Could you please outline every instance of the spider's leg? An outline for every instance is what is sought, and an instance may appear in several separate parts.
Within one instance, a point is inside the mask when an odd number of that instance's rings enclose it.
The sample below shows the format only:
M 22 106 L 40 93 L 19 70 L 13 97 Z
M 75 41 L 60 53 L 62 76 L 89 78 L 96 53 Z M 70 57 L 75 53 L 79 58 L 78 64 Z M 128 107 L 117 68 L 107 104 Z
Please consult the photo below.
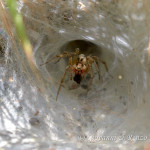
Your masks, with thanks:
M 94 56 L 89 56 L 87 57 L 88 61 L 88 64 L 90 64 L 94 63 L 95 66 L 99 77 L 99 81 L 101 76 L 100 75 L 100 71 L 99 67 L 98 60 L 94 58 Z M 95 57 L 96 57 L 97 56 L 95 56 Z
M 70 56 L 74 54 L 74 52 L 70 52 L 64 51 L 63 54 L 66 55 Z
M 74 56 L 79 54 L 79 51 L 77 51 L 78 49 L 74 52 L 70 52 L 64 51 L 64 53 L 58 56 L 62 56 L 60 57 L 59 58 L 55 63 L 55 64 L 59 62 L 60 61 L 62 57 L 69 57 L 70 58 L 71 57 L 70 61 L 69 59 L 69 64 L 70 62 L 72 66 L 72 59 L 71 61 L 73 55 Z
M 52 61 L 57 58 L 59 57 L 57 56 L 56 56 L 52 58 L 46 62 L 40 65 L 41 66 L 46 64 Z
M 92 56 L 92 58 L 94 58 L 99 61 L 104 65 L 107 72 L 108 72 L 108 68 L 106 62 L 96 56 Z
M 90 73 L 90 77 L 91 76 L 88 86 L 87 94 L 90 89 L 90 87 L 92 83 L 94 75 L 93 72 L 92 65 L 88 66 L 90 67 L 90 71 L 89 69 Z
M 79 55 L 80 50 L 81 49 L 77 48 L 75 50 L 75 55 Z
M 59 59 L 53 64 L 56 64 L 60 61 L 62 57 L 57 58 Z
M 94 64 L 98 73 L 99 79 L 99 81 L 101 77 L 100 72 L 99 65 L 97 61 L 95 60 L 94 59 Z
M 59 85 L 58 92 L 57 91 L 56 102 L 57 100 L 58 96 L 61 89 L 62 84 L 65 78 L 67 72 L 70 68 L 70 66 L 67 66 L 65 70 L 65 72 L 63 76 Z
M 69 60 L 69 66 L 72 66 L 72 57 L 70 55 Z M 72 69 L 71 71 L 72 67 L 70 67 L 70 80 L 72 80 Z
M 61 58 L 66 57 L 72 57 L 73 55 L 76 56 L 74 55 L 79 55 L 79 49 L 78 48 L 74 51 L 76 52 L 66 52 L 66 51 L 62 54 L 55 56 L 46 62 L 40 65 L 41 66 L 46 64 L 52 61 L 57 58 L 59 59 L 55 62 L 55 64 L 59 62 L 61 59 Z
M 80 50 L 78 49 L 80 48 L 76 48 L 75 51 L 76 52 L 70 52 L 64 51 L 64 54 L 71 55 L 69 56 L 74 55 L 79 55 Z
M 61 59 L 61 58 L 65 57 L 69 57 L 68 56 L 67 54 L 62 54 L 55 56 L 46 62 L 40 65 L 41 66 L 46 64 L 52 61 L 53 61 L 53 60 L 58 58 L 58 59 L 55 63 L 55 64 L 59 62 Z
M 59 55 L 59 59 L 55 62 L 55 64 L 59 62 L 61 59 L 61 58 L 65 57 L 69 57 L 70 60 L 69 61 L 70 65 L 69 63 L 70 66 L 72 64 L 71 60 L 72 62 L 71 58 L 72 60 L 72 55 L 76 55 L 75 54 L 71 52 L 66 52 L 66 50 L 63 54 Z

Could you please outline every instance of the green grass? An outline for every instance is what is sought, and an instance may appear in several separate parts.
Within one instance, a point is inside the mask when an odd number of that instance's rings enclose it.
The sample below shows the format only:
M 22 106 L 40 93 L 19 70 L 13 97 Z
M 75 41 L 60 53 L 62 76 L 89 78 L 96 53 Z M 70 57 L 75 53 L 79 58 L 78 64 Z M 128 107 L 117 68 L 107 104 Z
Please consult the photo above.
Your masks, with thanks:
M 9 9 L 10 14 L 12 18 L 16 31 L 17 34 L 20 40 L 23 47 L 25 53 L 29 61 L 30 60 L 32 59 L 32 46 L 26 34 L 25 27 L 23 21 L 22 15 L 18 13 L 17 8 L 17 1 L 15 0 L 5 0 L 7 1 L 7 5 Z

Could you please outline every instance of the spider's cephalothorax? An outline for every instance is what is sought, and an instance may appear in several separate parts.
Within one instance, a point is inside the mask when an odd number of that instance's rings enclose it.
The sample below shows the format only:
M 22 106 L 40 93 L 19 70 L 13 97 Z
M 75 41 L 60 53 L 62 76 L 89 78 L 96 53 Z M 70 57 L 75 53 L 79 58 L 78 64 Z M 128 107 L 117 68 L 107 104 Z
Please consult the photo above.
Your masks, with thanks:
M 97 71 L 99 76 L 99 81 L 100 79 L 100 74 L 99 63 L 97 62 L 100 62 L 104 64 L 107 71 L 108 71 L 108 68 L 105 62 L 106 61 L 104 61 L 96 56 L 86 56 L 83 54 L 79 54 L 79 50 L 78 48 L 74 51 L 76 52 L 65 52 L 62 54 L 56 56 L 51 59 L 42 65 L 46 64 L 55 59 L 58 58 L 58 61 L 57 59 L 56 63 L 60 61 L 60 59 L 64 57 L 68 57 L 69 59 L 69 63 L 65 70 L 65 72 L 61 80 L 57 94 L 56 99 L 57 100 L 62 84 L 66 75 L 67 71 L 70 71 L 70 77 L 72 80 L 72 73 L 74 73 L 74 78 L 73 78 L 76 83 L 80 84 L 81 80 L 84 78 L 85 74 L 89 73 L 91 77 L 88 86 L 88 92 L 94 76 L 92 67 L 93 63 Z

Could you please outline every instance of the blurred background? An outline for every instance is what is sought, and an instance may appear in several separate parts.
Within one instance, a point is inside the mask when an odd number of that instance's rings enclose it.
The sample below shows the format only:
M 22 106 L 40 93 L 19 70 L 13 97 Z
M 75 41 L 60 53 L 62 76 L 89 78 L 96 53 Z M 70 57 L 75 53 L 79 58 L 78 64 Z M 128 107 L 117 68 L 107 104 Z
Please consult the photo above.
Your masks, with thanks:
M 150 104 L 149 97 L 149 91 L 150 83 L 149 79 L 150 71 L 149 67 L 150 47 L 149 31 L 150 27 L 149 19 L 150 7 L 150 1 L 134 0 L 53 0 L 54 1 L 46 0 L 1 0 L 0 3 L 0 150 L 74 150 L 78 149 L 97 150 L 101 149 L 122 150 L 149 150 L 150 126 L 149 122 L 150 114 L 149 108 Z M 59 63 L 51 62 L 42 66 L 41 65 L 52 57 L 65 51 L 74 52 L 75 48 L 79 48 L 82 54 L 97 56 L 102 59 L 107 63 L 109 71 L 107 72 L 103 64 L 100 64 L 101 80 L 99 81 L 96 69 L 93 65 L 94 73 L 94 78 L 90 90 L 87 95 L 87 88 L 90 77 L 88 73 L 79 86 L 74 81 L 70 81 L 70 74 L 67 73 L 57 100 L 56 97 L 60 81 L 68 64 L 68 59 L 62 59 Z

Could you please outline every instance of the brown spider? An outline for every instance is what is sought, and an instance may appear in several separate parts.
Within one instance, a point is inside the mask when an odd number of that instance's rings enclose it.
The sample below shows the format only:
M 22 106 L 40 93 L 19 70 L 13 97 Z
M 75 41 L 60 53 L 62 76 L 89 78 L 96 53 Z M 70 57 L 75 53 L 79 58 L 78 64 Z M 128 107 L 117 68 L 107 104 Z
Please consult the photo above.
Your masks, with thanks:
M 99 61 L 104 64 L 107 72 L 108 70 L 108 68 L 106 62 L 96 56 L 86 56 L 83 54 L 79 54 L 79 48 L 76 48 L 75 52 L 66 52 L 66 51 L 62 54 L 56 56 L 49 60 L 43 64 L 39 65 L 41 66 L 48 63 L 53 60 L 57 58 L 59 59 L 56 62 L 56 63 L 60 61 L 62 57 L 69 57 L 69 64 L 66 68 L 63 76 L 59 85 L 58 91 L 57 93 L 56 100 L 57 100 L 61 87 L 66 75 L 67 71 L 71 70 L 70 71 L 70 78 L 72 81 L 72 73 L 74 73 L 75 74 L 73 79 L 76 83 L 80 84 L 81 80 L 84 78 L 85 74 L 90 73 L 91 78 L 90 79 L 88 86 L 88 88 L 87 92 L 88 92 L 92 83 L 93 77 L 94 76 L 93 73 L 92 64 L 94 64 L 98 73 L 99 77 L 99 81 L 100 79 L 100 72 L 99 65 L 98 61 Z

